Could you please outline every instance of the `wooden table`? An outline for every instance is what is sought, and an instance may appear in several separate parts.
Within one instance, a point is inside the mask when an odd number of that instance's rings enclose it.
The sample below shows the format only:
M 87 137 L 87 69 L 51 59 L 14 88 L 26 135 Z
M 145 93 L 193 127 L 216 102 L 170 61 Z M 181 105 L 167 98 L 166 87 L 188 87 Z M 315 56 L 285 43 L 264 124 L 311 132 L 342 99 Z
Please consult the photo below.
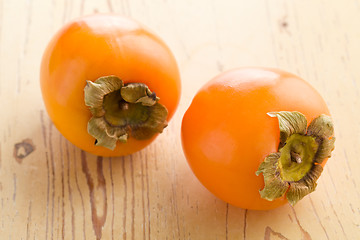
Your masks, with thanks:
M 315 1 L 265 0 L 179 0 L 175 1 L 139 0 L 109 0 L 105 1 L 75 0 L 0 0 L 0 100 L 1 104 L 0 153 L 0 239 L 229 239 L 352 239 L 360 239 L 360 0 L 319 0 Z M 222 71 L 241 66 L 259 66 L 278 67 L 302 76 L 322 94 L 332 113 L 336 129 L 336 148 L 323 173 L 316 191 L 293 207 L 287 205 L 272 211 L 251 211 L 234 207 L 216 198 L 203 187 L 193 175 L 183 155 L 180 138 L 181 119 L 197 90 L 207 81 Z M 176 114 L 163 134 L 145 150 L 123 158 L 100 158 L 83 152 L 71 144 L 59 133 L 50 120 L 44 107 L 39 86 L 39 66 L 44 49 L 53 34 L 64 24 L 75 17 L 96 12 L 113 12 L 132 17 L 145 24 L 165 40 L 176 56 L 181 72 L 183 84 L 182 99 Z

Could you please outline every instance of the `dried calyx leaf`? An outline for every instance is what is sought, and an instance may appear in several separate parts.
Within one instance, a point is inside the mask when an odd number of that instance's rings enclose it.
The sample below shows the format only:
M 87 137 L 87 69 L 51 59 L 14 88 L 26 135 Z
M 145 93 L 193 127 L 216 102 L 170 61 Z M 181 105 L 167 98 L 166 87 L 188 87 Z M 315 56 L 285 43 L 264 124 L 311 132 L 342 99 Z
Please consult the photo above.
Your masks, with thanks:
M 279 173 L 275 170 L 277 167 L 278 162 L 280 157 L 280 153 L 272 153 L 266 157 L 264 161 L 265 162 L 262 162 L 257 172 L 255 173 L 258 175 L 261 173 L 263 173 L 265 183 L 267 183 L 267 187 L 263 189 L 260 193 L 261 197 L 270 201 L 274 199 L 278 198 L 284 195 L 290 185 L 286 182 L 283 182 L 279 176 L 278 177 Z
M 293 134 L 305 134 L 306 132 L 307 125 L 307 121 L 305 117 L 301 113 L 297 112 L 288 112 L 285 111 L 281 112 L 271 112 L 267 114 L 271 117 L 277 117 L 279 122 L 280 134 L 280 140 L 279 149 L 284 145 L 289 136 Z
M 260 165 L 256 175 L 263 174 L 265 186 L 260 192 L 261 197 L 270 201 L 280 197 L 285 194 L 290 204 L 294 205 L 305 196 L 315 190 L 317 181 L 323 169 L 319 164 L 331 156 L 331 153 L 334 148 L 335 137 L 332 137 L 334 133 L 333 124 L 330 117 L 325 115 L 321 115 L 313 120 L 307 129 L 307 122 L 305 116 L 298 112 L 275 112 L 267 114 L 272 117 L 277 117 L 279 122 L 280 136 L 279 152 L 268 155 Z
M 167 120 L 168 111 L 164 106 L 158 103 L 159 99 L 145 84 L 139 83 L 131 83 L 124 85 L 121 79 L 115 76 L 99 77 L 95 82 L 88 81 L 84 90 L 85 96 L 85 103 L 89 108 L 93 116 L 89 121 L 88 126 L 88 132 L 96 139 L 94 144 L 114 150 L 117 141 L 124 142 L 130 137 L 140 140 L 149 139 L 157 133 L 161 133 L 167 125 Z

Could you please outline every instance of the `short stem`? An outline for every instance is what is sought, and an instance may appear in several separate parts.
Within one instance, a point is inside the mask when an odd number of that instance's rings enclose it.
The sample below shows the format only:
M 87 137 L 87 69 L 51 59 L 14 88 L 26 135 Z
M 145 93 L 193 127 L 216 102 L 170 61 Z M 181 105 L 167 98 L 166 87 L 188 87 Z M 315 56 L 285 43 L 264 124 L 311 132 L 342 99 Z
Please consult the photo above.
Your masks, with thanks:
M 291 159 L 292 161 L 297 163 L 301 163 L 302 161 L 300 154 L 293 151 L 291 151 Z

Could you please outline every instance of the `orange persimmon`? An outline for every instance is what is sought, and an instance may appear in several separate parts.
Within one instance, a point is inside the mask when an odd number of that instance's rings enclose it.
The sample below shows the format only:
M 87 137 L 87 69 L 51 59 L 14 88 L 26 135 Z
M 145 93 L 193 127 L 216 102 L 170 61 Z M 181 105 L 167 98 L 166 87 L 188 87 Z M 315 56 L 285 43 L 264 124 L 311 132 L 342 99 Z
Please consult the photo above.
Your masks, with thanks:
M 160 38 L 135 21 L 121 16 L 108 14 L 97 14 L 79 18 L 62 27 L 51 40 L 44 53 L 42 58 L 40 79 L 43 98 L 48 114 L 59 131 L 72 143 L 85 151 L 102 156 L 118 156 L 130 154 L 143 148 L 153 141 L 157 135 L 162 130 L 173 115 L 179 102 L 181 85 L 178 67 L 175 59 L 170 50 Z
M 317 91 L 309 84 L 297 76 L 281 70 L 266 68 L 239 68 L 222 73 L 209 82 L 199 90 L 185 114 L 182 123 L 182 143 L 184 152 L 191 169 L 199 180 L 208 190 L 221 199 L 231 204 L 242 208 L 260 210 L 272 209 L 289 202 L 293 204 L 315 189 L 317 179 L 334 146 L 333 129 L 328 107 Z

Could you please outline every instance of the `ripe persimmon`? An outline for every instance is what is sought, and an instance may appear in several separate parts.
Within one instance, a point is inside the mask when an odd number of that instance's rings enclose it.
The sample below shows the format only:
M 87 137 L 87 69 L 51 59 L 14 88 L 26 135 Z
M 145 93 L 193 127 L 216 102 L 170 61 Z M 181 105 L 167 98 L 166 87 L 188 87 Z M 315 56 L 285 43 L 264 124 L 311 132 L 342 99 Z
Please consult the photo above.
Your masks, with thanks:
M 182 123 L 182 141 L 184 153 L 191 168 L 195 175 L 208 190 L 221 199 L 233 205 L 247 209 L 263 210 L 272 209 L 289 202 L 293 204 L 315 189 L 316 182 L 324 166 L 334 147 L 333 127 L 328 107 L 318 92 L 308 83 L 297 76 L 281 70 L 266 68 L 239 68 L 222 73 L 210 81 L 199 90 L 185 114 Z
M 181 85 L 178 67 L 175 59 L 170 50 L 160 38 L 135 21 L 118 15 L 97 14 L 79 18 L 69 23 L 59 30 L 50 42 L 43 55 L 40 78 L 42 94 L 47 111 L 51 119 L 59 131 L 73 144 L 86 151 L 97 155 L 108 156 L 118 156 L 130 154 L 143 148 L 153 141 L 162 130 L 173 115 L 179 102 Z

